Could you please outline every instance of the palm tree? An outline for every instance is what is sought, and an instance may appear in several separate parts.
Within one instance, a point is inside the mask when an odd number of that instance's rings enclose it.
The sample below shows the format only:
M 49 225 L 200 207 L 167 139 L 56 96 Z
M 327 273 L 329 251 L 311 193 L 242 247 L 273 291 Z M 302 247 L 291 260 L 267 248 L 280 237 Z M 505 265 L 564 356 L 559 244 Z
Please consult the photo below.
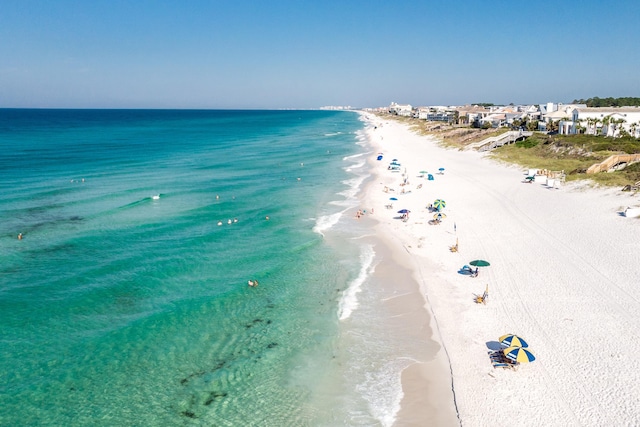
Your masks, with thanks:
M 601 122 L 601 121 L 599 118 L 595 117 L 590 117 L 592 118 L 587 118 L 587 123 L 592 129 L 592 133 L 593 135 L 597 135 L 597 124 Z
M 603 125 L 603 132 L 606 125 L 606 129 L 605 136 L 609 136 L 609 131 L 610 129 L 609 124 L 611 123 L 612 119 L 612 117 L 610 116 L 605 116 L 601 121 Z
M 620 135 L 620 131 L 623 130 L 621 125 L 626 122 L 626 119 L 622 118 L 621 118 L 614 120 L 614 136 L 616 136 L 616 132 L 617 130 L 617 134 Z

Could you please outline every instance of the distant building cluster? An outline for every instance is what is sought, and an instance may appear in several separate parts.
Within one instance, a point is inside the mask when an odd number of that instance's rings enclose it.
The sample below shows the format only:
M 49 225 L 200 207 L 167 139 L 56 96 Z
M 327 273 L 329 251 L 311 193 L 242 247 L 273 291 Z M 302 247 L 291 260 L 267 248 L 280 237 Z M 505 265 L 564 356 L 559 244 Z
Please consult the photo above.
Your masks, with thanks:
M 320 107 L 320 110 L 350 110 L 354 109 L 350 106 L 323 106 L 325 107 Z
M 573 104 L 551 103 L 536 105 L 485 106 L 481 105 L 449 106 L 432 106 L 414 107 L 408 104 L 398 104 L 393 102 L 387 107 L 376 109 L 381 112 L 431 121 L 443 122 L 458 125 L 469 125 L 481 128 L 495 128 L 504 127 L 517 128 L 563 134 L 576 134 L 581 133 L 614 137 L 629 135 L 635 138 L 640 138 L 640 107 L 602 107 L 596 108 L 588 107 L 584 104 Z

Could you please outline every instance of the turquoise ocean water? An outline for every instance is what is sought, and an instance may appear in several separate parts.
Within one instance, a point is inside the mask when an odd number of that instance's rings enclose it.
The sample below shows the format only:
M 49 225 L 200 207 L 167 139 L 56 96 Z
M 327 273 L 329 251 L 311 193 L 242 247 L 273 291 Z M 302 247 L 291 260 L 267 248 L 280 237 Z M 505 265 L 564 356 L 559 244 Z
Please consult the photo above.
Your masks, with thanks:
M 376 260 L 376 243 L 366 236 L 372 232 L 353 218 L 361 189 L 369 178 L 366 162 L 370 154 L 361 130 L 366 126 L 354 112 L 300 111 L 0 110 L 0 425 L 110 426 L 237 425 L 289 426 L 390 425 L 398 408 L 400 365 L 394 358 L 398 345 L 382 326 L 369 322 L 378 315 L 375 292 L 366 292 Z M 246 286 L 249 279 L 260 281 L 257 289 Z

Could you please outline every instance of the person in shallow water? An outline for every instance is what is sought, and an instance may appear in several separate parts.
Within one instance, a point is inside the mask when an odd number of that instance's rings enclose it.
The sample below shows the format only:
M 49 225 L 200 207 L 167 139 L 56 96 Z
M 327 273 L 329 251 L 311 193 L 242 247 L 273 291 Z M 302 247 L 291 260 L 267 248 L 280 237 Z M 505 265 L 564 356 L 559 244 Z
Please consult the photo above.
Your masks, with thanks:
M 257 280 L 249 280 L 248 283 L 249 286 L 252 287 L 257 287 L 259 283 L 258 282 Z

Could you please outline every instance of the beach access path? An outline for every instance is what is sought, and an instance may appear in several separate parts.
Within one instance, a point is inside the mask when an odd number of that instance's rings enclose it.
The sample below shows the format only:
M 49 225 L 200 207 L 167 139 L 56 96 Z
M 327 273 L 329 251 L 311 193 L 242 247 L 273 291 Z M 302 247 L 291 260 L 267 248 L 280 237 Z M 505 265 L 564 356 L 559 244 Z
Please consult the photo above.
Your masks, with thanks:
M 432 314 L 433 339 L 442 344 L 441 356 L 449 361 L 452 390 L 443 390 L 455 402 L 460 426 L 567 426 L 638 425 L 640 418 L 640 256 L 640 219 L 625 218 L 618 213 L 629 205 L 638 204 L 639 197 L 613 189 L 597 189 L 585 182 L 569 183 L 553 189 L 539 183 L 524 183 L 524 168 L 497 163 L 484 153 L 442 148 L 434 138 L 414 133 L 404 124 L 363 113 L 370 124 L 367 133 L 372 145 L 372 168 L 375 178 L 366 197 L 367 208 L 374 208 L 379 232 L 405 249 L 398 256 L 408 257 L 426 300 L 425 309 Z M 487 351 L 499 348 L 498 337 L 511 332 L 525 338 L 537 359 L 514 370 L 493 368 Z M 480 269 L 479 277 L 472 278 L 457 271 L 473 259 L 487 259 L 492 265 Z M 428 225 L 434 214 L 426 207 L 436 199 L 446 200 L 445 217 L 440 225 Z M 474 296 L 482 294 L 488 284 L 489 296 L 486 305 L 474 303 Z M 402 164 L 399 173 L 386 170 L 390 161 L 395 158 Z M 403 419 L 416 419 L 416 414 L 401 411 L 396 425 L 403 425 Z M 409 220 L 403 223 L 397 210 L 410 209 Z M 402 407 L 411 407 L 413 397 L 407 390 Z M 448 251 L 458 240 L 459 252 Z M 435 178 L 430 181 L 422 171 L 427 171 Z M 381 161 L 374 160 L 379 153 L 384 154 Z

